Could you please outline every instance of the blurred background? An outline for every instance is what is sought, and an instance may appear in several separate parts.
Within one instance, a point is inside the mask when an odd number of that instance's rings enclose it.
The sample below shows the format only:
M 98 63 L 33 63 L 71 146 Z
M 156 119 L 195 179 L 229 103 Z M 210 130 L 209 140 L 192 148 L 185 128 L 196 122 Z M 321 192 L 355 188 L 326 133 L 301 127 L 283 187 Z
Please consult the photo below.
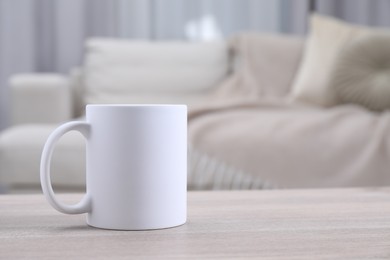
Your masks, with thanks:
M 190 161 L 189 186 L 193 189 L 241 189 L 366 186 L 389 185 L 390 141 L 386 137 L 390 127 L 387 114 L 390 107 L 390 95 L 386 92 L 390 87 L 390 0 L 48 0 L 0 0 L 0 194 L 18 187 L 39 190 L 39 161 L 44 142 L 56 126 L 63 122 L 73 120 L 82 115 L 85 104 L 115 101 L 119 103 L 184 103 L 205 101 L 218 86 L 232 97 L 239 95 L 245 99 L 257 98 L 258 106 L 254 111 L 235 110 L 236 118 L 229 111 L 191 118 L 189 126 Z M 330 71 L 345 71 L 331 68 L 329 56 L 336 60 L 350 46 L 358 56 L 360 46 L 353 46 L 358 31 L 373 31 L 366 47 L 377 51 L 368 79 L 353 79 L 351 84 L 366 88 L 379 84 L 384 92 L 373 96 L 374 107 L 358 101 L 323 105 L 321 100 L 326 96 L 311 100 L 305 110 L 295 109 L 289 102 L 291 97 L 304 90 L 303 100 L 312 90 L 299 87 L 305 79 L 311 79 L 308 85 L 315 86 L 326 77 L 318 76 L 327 65 Z M 59 145 L 53 160 L 53 181 L 66 190 L 83 189 L 85 184 L 85 144 L 80 135 L 68 135 Z M 316 20 L 318 33 L 311 34 L 310 27 Z M 270 98 L 279 100 L 271 106 L 266 99 Z M 172 67 L 166 68 L 164 62 L 170 58 Z M 377 37 L 378 28 L 384 29 L 385 34 Z M 318 20 L 311 19 L 313 13 L 319 14 Z M 185 67 L 187 74 L 176 72 Z M 364 91 L 352 97 L 366 96 Z M 363 62 L 372 56 L 358 58 Z M 375 104 L 384 101 L 379 110 Z M 90 38 L 100 38 L 86 44 Z M 214 122 L 223 122 L 218 128 Z M 143 39 L 143 44 L 133 43 Z
M 0 130 L 8 125 L 9 99 L 8 78 L 11 74 L 23 72 L 53 72 L 68 73 L 70 68 L 81 65 L 85 39 L 96 36 L 154 40 L 169 39 L 177 39 L 195 41 L 224 38 L 241 31 L 251 31 L 284 33 L 302 35 L 306 34 L 308 15 L 313 11 L 341 18 L 354 23 L 377 26 L 390 26 L 390 0 L 277 0 L 273 1 L 259 0 L 100 0 L 0 0 Z

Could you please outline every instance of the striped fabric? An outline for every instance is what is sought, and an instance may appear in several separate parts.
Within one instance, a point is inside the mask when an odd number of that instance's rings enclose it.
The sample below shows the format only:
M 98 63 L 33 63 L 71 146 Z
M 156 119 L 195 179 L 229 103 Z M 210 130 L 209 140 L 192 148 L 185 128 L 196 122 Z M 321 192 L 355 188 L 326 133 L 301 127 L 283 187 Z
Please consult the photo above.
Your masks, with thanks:
M 191 147 L 190 146 L 188 153 L 188 190 L 232 190 L 255 189 L 272 189 L 277 187 L 268 181 L 252 175 L 239 169 L 234 168 L 226 163 L 211 157 Z

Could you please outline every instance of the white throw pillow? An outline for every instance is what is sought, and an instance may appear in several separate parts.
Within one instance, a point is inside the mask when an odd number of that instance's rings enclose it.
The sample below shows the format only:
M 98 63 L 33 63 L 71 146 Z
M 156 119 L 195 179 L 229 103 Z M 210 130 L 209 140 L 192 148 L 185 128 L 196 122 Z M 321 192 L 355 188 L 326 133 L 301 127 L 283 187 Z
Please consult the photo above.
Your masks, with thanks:
M 310 33 L 308 37 L 300 67 L 292 87 L 292 100 L 322 106 L 331 106 L 337 103 L 334 93 L 330 87 L 329 87 L 334 64 L 340 52 L 344 48 L 352 41 L 358 37 L 368 34 L 373 31 L 376 31 L 366 27 L 351 25 L 340 20 L 316 14 L 312 14 L 310 24 Z
M 155 102 L 180 103 L 185 103 L 186 99 L 206 92 L 222 81 L 228 73 L 229 62 L 228 47 L 224 41 L 197 43 L 173 41 L 157 42 L 110 39 L 90 39 L 86 46 L 85 71 L 86 103 L 151 103 Z M 187 97 L 182 99 L 181 96 Z

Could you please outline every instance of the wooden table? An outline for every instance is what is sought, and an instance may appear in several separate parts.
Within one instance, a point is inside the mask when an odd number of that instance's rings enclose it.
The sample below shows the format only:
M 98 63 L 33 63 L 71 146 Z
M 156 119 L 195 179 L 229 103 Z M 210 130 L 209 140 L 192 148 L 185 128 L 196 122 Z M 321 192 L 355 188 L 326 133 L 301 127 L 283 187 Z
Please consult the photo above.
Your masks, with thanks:
M 41 195 L 0 195 L 0 259 L 26 258 L 31 259 L 60 259 L 89 258 L 94 259 L 139 258 L 181 258 L 204 259 L 229 258 L 233 259 L 248 258 L 277 259 L 365 259 L 369 258 L 390 259 L 390 188 L 368 188 L 362 189 L 295 190 L 207 192 L 190 192 L 188 198 L 189 219 L 187 224 L 176 228 L 152 231 L 112 231 L 96 229 L 85 225 L 85 215 L 64 215 L 51 208 Z M 75 203 L 82 194 L 61 194 L 62 200 Z

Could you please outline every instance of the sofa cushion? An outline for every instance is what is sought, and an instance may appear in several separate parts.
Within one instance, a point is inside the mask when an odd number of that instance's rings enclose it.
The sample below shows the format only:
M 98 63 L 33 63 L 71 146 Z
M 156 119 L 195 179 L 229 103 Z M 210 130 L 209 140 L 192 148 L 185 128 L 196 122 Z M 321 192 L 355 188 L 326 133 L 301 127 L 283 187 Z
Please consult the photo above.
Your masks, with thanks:
M 335 93 L 338 101 L 345 103 L 353 103 L 362 105 L 372 110 L 381 111 L 386 109 L 390 109 L 390 34 L 379 34 L 360 37 L 349 45 L 349 48 L 340 53 L 335 65 L 331 79 L 331 88 Z
M 304 102 L 317 105 L 326 106 L 335 105 L 337 102 L 334 93 L 329 85 L 334 64 L 341 51 L 356 38 L 369 33 L 375 30 L 364 27 L 350 25 L 342 21 L 332 18 L 315 14 L 311 16 L 310 28 L 310 34 L 308 38 L 299 70 L 292 87 L 292 99 L 295 101 Z
M 207 92 L 225 78 L 228 71 L 228 47 L 224 41 L 200 43 L 176 42 L 155 42 L 105 39 L 92 39 L 87 42 L 87 50 L 85 62 L 86 103 L 120 103 L 169 102 L 173 103 L 186 101 L 186 99 Z

